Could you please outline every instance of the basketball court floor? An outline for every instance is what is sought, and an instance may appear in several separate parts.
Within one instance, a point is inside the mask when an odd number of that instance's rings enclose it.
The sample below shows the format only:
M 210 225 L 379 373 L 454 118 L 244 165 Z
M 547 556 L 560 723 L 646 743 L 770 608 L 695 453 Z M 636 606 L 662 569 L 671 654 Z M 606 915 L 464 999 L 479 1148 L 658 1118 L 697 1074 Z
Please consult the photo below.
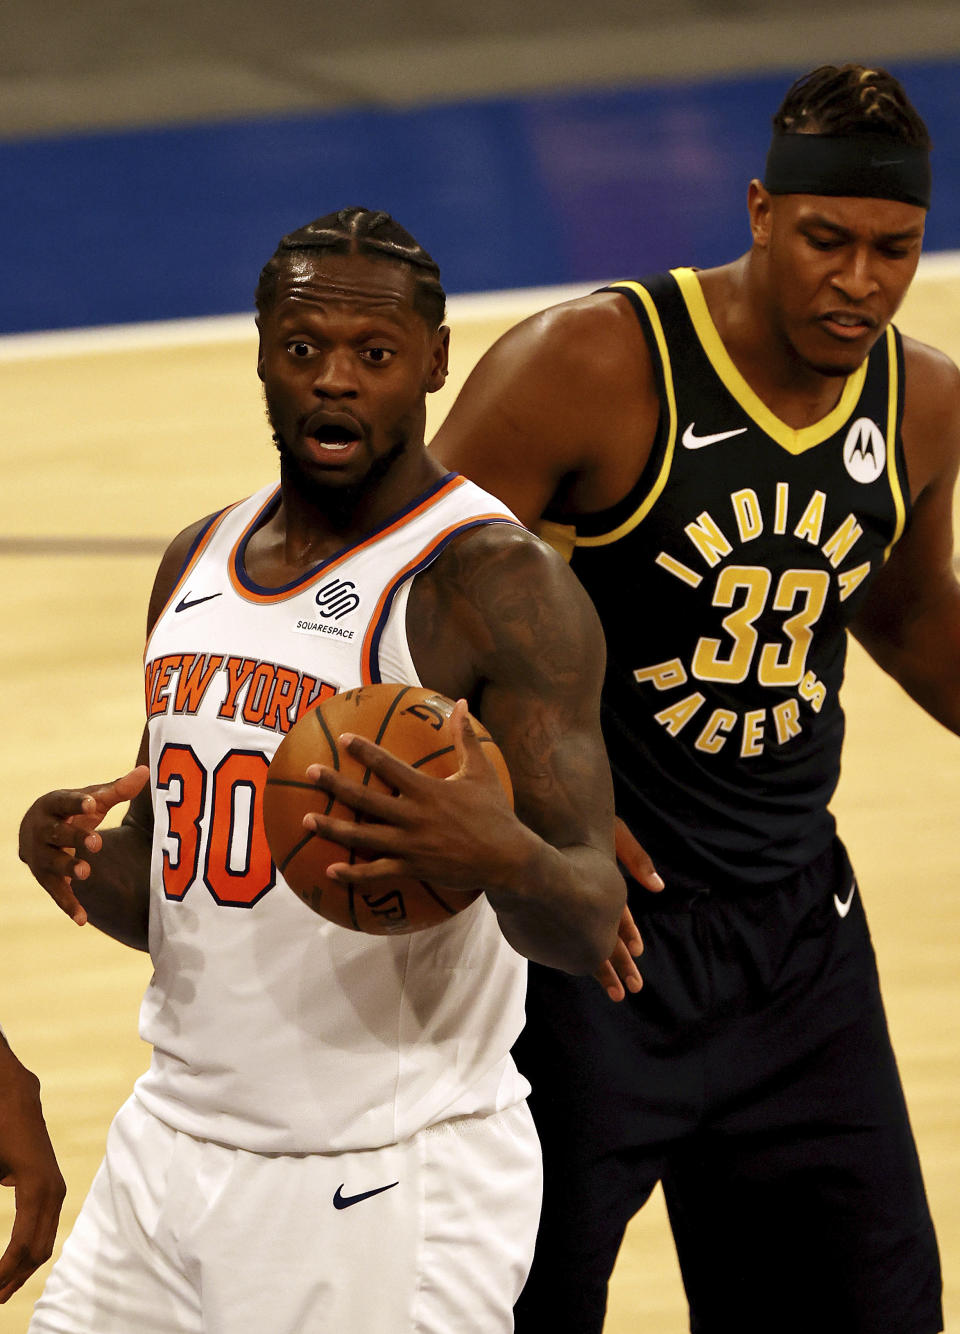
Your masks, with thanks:
M 29 801 L 44 790 L 114 777 L 132 764 L 143 721 L 141 654 L 147 598 L 160 550 L 184 524 L 255 489 L 274 474 L 274 457 L 258 391 L 253 323 L 228 320 L 139 331 L 0 340 L 4 488 L 0 497 L 0 594 L 3 622 L 0 716 L 6 761 L 0 817 L 0 1016 L 16 1050 L 42 1078 L 48 1122 L 69 1187 L 60 1238 L 67 1234 L 99 1160 L 109 1120 L 149 1058 L 136 1033 L 138 1006 L 150 960 L 65 919 L 16 859 L 16 827 Z M 835 805 L 858 871 L 878 950 L 888 1009 L 943 1253 L 948 1317 L 960 1318 L 960 974 L 956 964 L 960 925 L 960 856 L 956 839 L 960 744 L 924 715 L 853 646 L 845 691 L 849 730 L 844 776 Z M 686 1327 L 685 1305 L 660 1198 L 630 1226 L 613 1283 L 606 1334 L 675 1334 Z M 495 336 L 525 311 L 547 303 L 550 293 L 524 293 L 451 302 L 454 374 L 449 388 L 431 403 L 435 427 L 473 361 Z M 927 262 L 897 323 L 906 331 L 942 347 L 960 361 L 960 262 L 937 257 Z M 47 1267 L 0 1311 L 0 1330 L 22 1334 Z M 12 1200 L 1 1192 L 0 1238 L 9 1234 Z

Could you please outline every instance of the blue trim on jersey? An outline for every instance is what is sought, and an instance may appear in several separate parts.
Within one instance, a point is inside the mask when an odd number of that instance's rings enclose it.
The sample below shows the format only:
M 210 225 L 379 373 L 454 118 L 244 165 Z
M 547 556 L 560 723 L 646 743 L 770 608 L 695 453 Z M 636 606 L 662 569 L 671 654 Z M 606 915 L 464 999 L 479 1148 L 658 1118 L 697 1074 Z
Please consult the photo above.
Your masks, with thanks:
M 497 523 L 517 524 L 505 515 L 501 517 L 484 517 L 466 521 L 457 527 L 438 543 L 412 568 L 405 571 L 386 595 L 378 621 L 370 639 L 369 662 L 370 679 L 372 684 L 382 683 L 379 659 L 379 650 L 381 639 L 390 615 L 395 598 L 401 587 L 420 572 L 429 567 L 454 539 L 472 529 Z
M 378 535 L 421 506 L 459 474 L 448 471 L 432 485 L 357 541 L 344 546 L 312 567 L 305 573 L 286 585 L 270 588 L 259 585 L 246 574 L 244 560 L 248 543 L 261 526 L 275 514 L 280 504 L 281 494 L 279 486 L 276 492 L 261 509 L 254 522 L 246 531 L 237 546 L 234 562 L 234 573 L 238 581 L 247 591 L 258 596 L 280 597 L 304 587 L 322 572 L 329 565 L 340 560 L 351 551 L 376 539 Z
M 232 506 L 225 506 L 210 517 L 192 541 L 187 553 L 178 571 L 172 586 L 175 590 L 183 577 L 195 555 L 198 548 L 212 528 Z

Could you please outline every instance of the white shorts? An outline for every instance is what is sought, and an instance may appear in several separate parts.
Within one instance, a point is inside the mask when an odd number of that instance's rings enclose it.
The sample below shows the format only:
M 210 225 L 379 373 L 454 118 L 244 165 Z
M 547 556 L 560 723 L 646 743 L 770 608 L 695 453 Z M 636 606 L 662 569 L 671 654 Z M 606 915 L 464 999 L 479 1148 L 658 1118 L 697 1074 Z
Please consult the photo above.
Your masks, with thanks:
M 540 1210 L 541 1170 L 539 1145 L 525 1102 L 485 1118 L 464 1118 L 429 1128 L 405 1143 L 356 1153 L 265 1156 L 201 1141 L 166 1127 L 132 1098 L 121 1108 L 109 1132 L 105 1159 L 35 1309 L 28 1334 L 364 1334 L 496 1334 L 513 1329 L 512 1307 L 525 1281 L 533 1252 Z

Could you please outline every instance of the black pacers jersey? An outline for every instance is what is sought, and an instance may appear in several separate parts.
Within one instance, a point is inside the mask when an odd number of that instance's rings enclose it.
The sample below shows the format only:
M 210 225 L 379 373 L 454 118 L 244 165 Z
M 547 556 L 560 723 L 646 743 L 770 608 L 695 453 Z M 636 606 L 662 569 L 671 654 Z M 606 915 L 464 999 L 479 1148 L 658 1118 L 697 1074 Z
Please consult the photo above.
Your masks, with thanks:
M 828 805 L 838 779 L 844 720 L 838 697 L 846 651 L 845 627 L 856 612 L 869 580 L 903 531 L 910 502 L 899 430 L 903 404 L 901 338 L 890 327 L 865 363 L 845 381 L 838 405 L 820 423 L 798 430 L 788 427 L 763 404 L 734 366 L 713 325 L 694 270 L 680 269 L 645 282 L 614 284 L 633 304 L 650 349 L 659 385 L 660 421 L 650 460 L 633 492 L 613 510 L 576 519 L 575 531 L 548 524 L 543 534 L 559 546 L 566 530 L 572 567 L 593 599 L 605 627 L 609 658 L 603 703 L 605 736 L 614 773 L 618 810 L 671 884 L 769 883 L 791 874 L 822 851 L 835 831 Z

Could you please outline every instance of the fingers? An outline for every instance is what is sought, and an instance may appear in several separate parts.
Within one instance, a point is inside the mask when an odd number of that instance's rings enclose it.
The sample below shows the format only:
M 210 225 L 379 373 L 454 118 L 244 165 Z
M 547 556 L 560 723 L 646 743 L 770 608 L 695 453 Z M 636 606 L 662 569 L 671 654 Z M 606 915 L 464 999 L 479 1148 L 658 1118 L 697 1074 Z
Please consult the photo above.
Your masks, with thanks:
M 652 892 L 660 892 L 664 887 L 664 882 L 656 870 L 650 857 L 622 820 L 617 817 L 615 824 L 616 855 L 618 860 L 631 877 L 644 887 Z
M 632 956 L 637 957 L 643 953 L 643 944 L 641 936 L 630 911 L 629 907 L 625 905 L 622 911 L 618 929 L 619 940 L 625 947 L 628 953 Z
M 603 986 L 612 1001 L 623 1001 L 627 991 L 636 995 L 643 987 L 642 977 L 632 955 L 627 951 L 622 942 L 618 942 L 611 956 L 592 975 Z
M 88 919 L 86 911 L 73 892 L 71 875 L 55 876 L 51 874 L 39 876 L 34 871 L 35 877 L 61 910 L 79 926 L 85 925 Z M 89 864 L 84 862 L 74 863 L 77 879 L 85 879 L 90 873 Z
M 29 1187 L 16 1186 L 16 1216 L 9 1243 L 0 1259 L 0 1303 L 5 1303 L 52 1254 L 65 1189 L 62 1177 L 53 1176 Z M 7 1176 L 2 1184 L 11 1184 L 11 1179 Z
M 369 766 L 383 782 L 391 786 L 391 791 L 385 792 L 350 778 L 338 771 L 320 764 L 310 765 L 305 772 L 308 781 L 343 805 L 369 819 L 396 822 L 403 818 L 397 798 L 400 787 L 386 775 L 392 761 L 406 771 L 409 767 L 394 759 L 382 750 L 381 755 L 386 763 Z M 404 782 L 408 790 L 421 778 L 410 768 L 408 782 L 406 774 L 400 775 L 393 771 L 395 777 Z
M 404 861 L 395 857 L 381 857 L 370 861 L 351 863 L 344 862 L 331 864 L 326 871 L 328 877 L 340 883 L 360 886 L 369 882 L 379 882 L 386 878 L 410 878 L 409 869 Z
M 615 970 L 608 959 L 593 974 L 594 979 L 603 986 L 611 1000 L 615 1002 L 621 1001 L 625 998 L 626 992 Z
M 142 764 L 114 781 L 77 790 L 59 790 L 43 795 L 30 807 L 21 824 L 19 854 L 40 884 L 67 915 L 81 926 L 87 921 L 87 914 L 74 893 L 73 880 L 84 881 L 91 875 L 91 865 L 84 854 L 96 855 L 103 846 L 102 836 L 96 829 L 112 806 L 137 796 L 149 779 L 149 767 Z
M 304 816 L 303 823 L 304 829 L 345 848 L 369 857 L 396 851 L 397 825 L 383 825 L 364 821 L 344 820 L 314 812 Z
M 352 757 L 375 774 L 393 791 L 415 791 L 422 778 L 416 770 L 374 742 L 355 734 L 346 732 L 340 735 L 339 740 Z M 308 770 L 308 778 L 316 768 L 328 775 L 338 776 L 336 772 L 323 766 L 311 766 Z M 331 791 L 326 785 L 324 790 Z
M 618 939 L 610 958 L 592 975 L 604 988 L 613 1001 L 622 1001 L 627 991 L 635 994 L 640 991 L 644 982 L 634 959 L 643 953 L 643 942 L 629 908 L 624 906 L 618 928 Z
M 93 797 L 98 811 L 103 815 L 115 805 L 132 800 L 143 788 L 149 779 L 149 766 L 139 765 L 126 774 L 109 783 L 92 786 L 86 792 Z

